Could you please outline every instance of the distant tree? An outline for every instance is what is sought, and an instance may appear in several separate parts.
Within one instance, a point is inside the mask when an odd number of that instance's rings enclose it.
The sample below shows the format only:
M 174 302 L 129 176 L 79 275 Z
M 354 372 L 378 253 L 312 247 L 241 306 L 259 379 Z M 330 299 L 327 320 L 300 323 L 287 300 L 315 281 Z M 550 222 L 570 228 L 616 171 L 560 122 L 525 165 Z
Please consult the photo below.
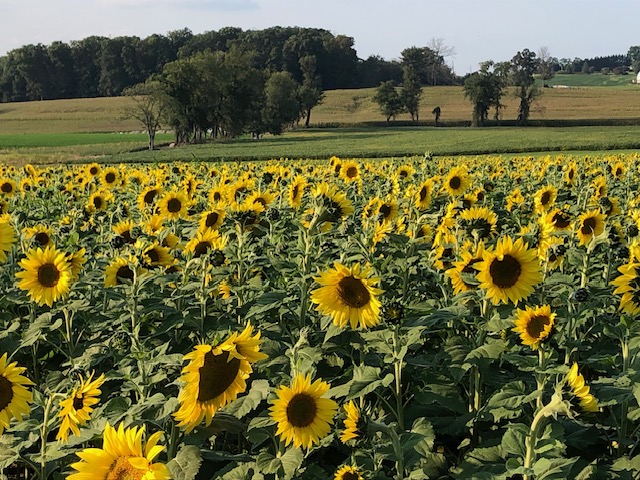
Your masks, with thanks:
M 631 68 L 634 73 L 638 73 L 640 70 L 640 46 L 631 46 L 628 51 L 627 54 L 628 61 L 630 62 Z
M 434 38 L 429 41 L 427 45 L 433 52 L 437 61 L 432 64 L 430 68 L 431 79 L 430 84 L 432 85 L 436 85 L 438 81 L 438 77 L 452 76 L 452 73 L 446 65 L 444 60 L 449 57 L 455 57 L 456 53 L 455 48 L 451 46 L 447 46 L 443 38 Z
M 550 55 L 548 47 L 544 46 L 538 50 L 538 72 L 537 72 L 542 80 L 543 86 L 546 84 L 546 81 L 554 77 L 555 73 L 554 67 L 556 60 Z
M 265 131 L 277 135 L 282 133 L 286 127 L 293 124 L 298 117 L 300 107 L 296 97 L 296 93 L 298 88 L 298 84 L 288 72 L 276 72 L 267 79 L 265 86 L 265 104 L 262 113 L 262 117 L 265 127 Z
M 434 118 L 435 126 L 437 127 L 439 123 L 439 121 L 441 114 L 441 108 L 438 106 L 436 106 L 432 111 L 433 116 L 434 114 Z
M 168 104 L 163 84 L 157 80 L 149 78 L 146 82 L 129 87 L 124 90 L 123 94 L 131 98 L 133 102 L 131 106 L 125 108 L 124 115 L 127 118 L 133 118 L 139 121 L 147 131 L 149 150 L 154 150 L 156 133 L 162 124 Z
M 373 99 L 379 106 L 381 111 L 386 118 L 387 124 L 391 118 L 394 118 L 403 111 L 403 102 L 401 97 L 394 85 L 392 81 L 385 81 L 377 87 L 375 95 Z
M 497 118 L 502 107 L 501 100 L 504 91 L 505 85 L 503 77 L 492 68 L 494 66 L 493 62 L 485 62 L 482 66 L 481 70 L 468 76 L 464 83 L 464 88 L 465 96 L 470 100 L 473 105 L 472 116 L 472 127 L 483 126 L 487 120 L 491 108 L 495 108 Z
M 520 100 L 518 111 L 518 122 L 523 125 L 527 123 L 529 117 L 531 105 L 536 98 L 540 95 L 540 91 L 535 84 L 533 75 L 538 69 L 538 64 L 536 54 L 526 49 L 516 53 L 511 61 L 512 69 L 512 79 L 513 83 L 516 87 L 516 97 Z
M 371 55 L 366 59 L 358 63 L 358 76 L 357 85 L 362 88 L 371 87 L 375 87 L 386 81 L 390 80 L 398 84 L 402 82 L 402 78 L 403 72 L 401 63 L 394 60 L 388 61 L 378 55 Z
M 586 74 L 592 73 L 591 72 L 590 67 L 588 62 L 586 61 L 584 61 L 581 68 L 581 73 Z
M 419 75 L 414 65 L 408 63 L 403 65 L 403 81 L 400 96 L 404 110 L 410 114 L 413 121 L 417 123 L 419 120 L 419 113 L 420 101 L 422 93 L 421 85 Z
M 305 118 L 305 128 L 309 127 L 310 123 L 311 109 L 321 103 L 324 97 L 324 93 L 321 86 L 322 82 L 320 77 L 316 72 L 316 60 L 315 56 L 305 56 L 300 59 L 300 63 L 303 76 L 303 81 L 298 90 L 298 96 L 303 118 Z

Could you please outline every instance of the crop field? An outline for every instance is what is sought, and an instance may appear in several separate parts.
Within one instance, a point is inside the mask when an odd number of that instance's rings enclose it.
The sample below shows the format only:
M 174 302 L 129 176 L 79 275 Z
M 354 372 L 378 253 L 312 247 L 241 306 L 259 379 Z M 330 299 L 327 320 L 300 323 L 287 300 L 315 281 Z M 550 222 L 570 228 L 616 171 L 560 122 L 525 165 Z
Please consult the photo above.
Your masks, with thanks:
M 408 157 L 382 160 L 338 158 L 225 163 L 105 164 L 0 166 L 0 475 L 10 479 L 26 478 L 83 480 L 88 478 L 205 479 L 486 479 L 635 478 L 640 468 L 640 340 L 637 316 L 640 311 L 640 154 L 604 154 L 447 158 Z

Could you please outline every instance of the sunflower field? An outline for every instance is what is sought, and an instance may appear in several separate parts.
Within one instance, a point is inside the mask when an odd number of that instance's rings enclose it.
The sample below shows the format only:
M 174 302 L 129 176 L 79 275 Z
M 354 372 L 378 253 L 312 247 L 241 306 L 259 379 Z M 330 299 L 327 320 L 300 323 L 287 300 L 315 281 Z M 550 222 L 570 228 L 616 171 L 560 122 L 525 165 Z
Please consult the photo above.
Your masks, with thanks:
M 433 479 L 633 479 L 640 470 L 640 375 L 639 371 L 640 255 L 640 154 L 435 159 L 431 156 L 373 161 L 342 159 L 205 164 L 201 163 L 0 167 L 0 479 L 138 480 Z

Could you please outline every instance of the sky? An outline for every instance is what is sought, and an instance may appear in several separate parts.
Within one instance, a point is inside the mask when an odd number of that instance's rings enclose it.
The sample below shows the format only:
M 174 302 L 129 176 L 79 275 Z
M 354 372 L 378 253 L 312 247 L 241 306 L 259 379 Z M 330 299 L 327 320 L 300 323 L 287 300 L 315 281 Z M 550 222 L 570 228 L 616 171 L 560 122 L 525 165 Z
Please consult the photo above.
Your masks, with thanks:
M 511 59 L 516 52 L 526 48 L 536 52 L 542 47 L 547 47 L 550 55 L 559 58 L 585 58 L 626 53 L 631 45 L 640 45 L 640 0 L 319 0 L 0 0 L 0 16 L 3 25 L 0 31 L 0 55 L 26 44 L 49 44 L 55 41 L 69 42 L 93 35 L 112 37 L 123 36 L 147 36 L 187 28 L 195 34 L 231 26 L 249 30 L 263 29 L 273 26 L 293 26 L 323 28 L 333 33 L 353 37 L 358 57 L 363 59 L 375 54 L 389 60 L 399 59 L 403 48 L 428 46 L 435 38 L 454 49 L 456 54 L 446 59 L 459 76 L 477 70 L 479 62 L 489 60 L 502 61 Z

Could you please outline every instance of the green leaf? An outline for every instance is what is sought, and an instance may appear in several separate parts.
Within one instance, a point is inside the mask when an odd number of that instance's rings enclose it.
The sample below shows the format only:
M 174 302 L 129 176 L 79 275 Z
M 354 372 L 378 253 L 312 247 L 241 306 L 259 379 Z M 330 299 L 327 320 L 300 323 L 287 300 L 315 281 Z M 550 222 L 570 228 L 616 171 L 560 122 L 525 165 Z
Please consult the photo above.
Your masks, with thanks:
M 270 390 L 269 382 L 263 379 L 253 380 L 248 394 L 230 403 L 225 409 L 226 413 L 236 416 L 238 418 L 242 418 L 258 407 L 261 402 L 267 398 Z
M 569 478 L 569 473 L 574 463 L 580 458 L 577 457 L 568 459 L 562 458 L 555 458 L 551 459 L 545 458 L 541 458 L 534 463 L 533 468 L 536 480 L 564 480 Z
M 290 480 L 296 477 L 297 470 L 299 469 L 302 464 L 304 457 L 301 448 L 291 448 L 285 452 L 280 459 L 284 472 L 284 476 L 285 480 Z
M 170 471 L 174 480 L 194 480 L 199 471 L 202 460 L 199 448 L 193 445 L 185 445 L 180 450 L 174 459 L 167 463 L 167 467 Z
M 347 401 L 355 398 L 359 398 L 372 392 L 381 386 L 385 387 L 391 384 L 395 377 L 389 373 L 384 378 L 380 378 L 381 369 L 369 366 L 356 366 L 354 369 L 354 375 L 350 385 L 349 392 L 345 398 Z

